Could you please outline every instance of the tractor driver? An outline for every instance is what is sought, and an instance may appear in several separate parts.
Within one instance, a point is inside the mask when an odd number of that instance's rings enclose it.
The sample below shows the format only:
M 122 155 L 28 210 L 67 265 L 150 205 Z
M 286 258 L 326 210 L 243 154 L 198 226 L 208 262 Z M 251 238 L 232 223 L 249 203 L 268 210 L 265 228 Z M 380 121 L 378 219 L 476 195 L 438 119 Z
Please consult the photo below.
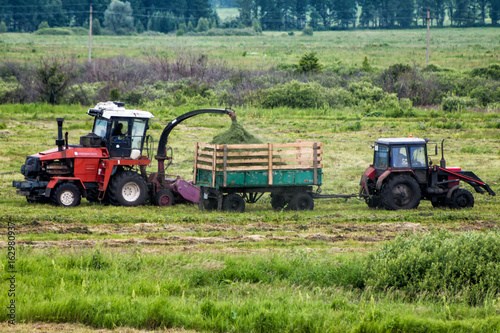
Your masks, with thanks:
M 123 127 L 123 123 L 117 123 L 112 133 L 113 138 L 114 137 L 123 136 L 124 134 L 122 132 Z
M 393 148 L 392 152 L 393 158 L 393 166 L 396 168 L 401 168 L 408 167 L 408 162 L 406 154 L 406 148 L 405 148 L 395 147 L 397 148 Z

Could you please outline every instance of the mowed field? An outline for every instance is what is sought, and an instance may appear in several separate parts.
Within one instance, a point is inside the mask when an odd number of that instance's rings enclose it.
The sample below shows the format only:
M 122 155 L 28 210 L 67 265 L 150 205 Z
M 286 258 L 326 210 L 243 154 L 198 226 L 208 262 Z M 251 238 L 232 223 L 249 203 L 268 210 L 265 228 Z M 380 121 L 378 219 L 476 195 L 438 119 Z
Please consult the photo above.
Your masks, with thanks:
M 494 332 L 500 329 L 500 303 L 498 291 L 493 290 L 471 302 L 473 292 L 422 285 L 418 292 L 399 286 L 380 288 L 368 267 L 374 265 L 375 256 L 398 237 L 406 239 L 448 231 L 453 237 L 498 237 L 500 205 L 497 197 L 475 194 L 475 208 L 460 211 L 434 208 L 424 200 L 415 211 L 370 210 L 362 200 L 315 200 L 315 210 L 306 212 L 272 211 L 268 195 L 255 204 L 247 204 L 246 213 L 200 212 L 196 206 L 181 205 L 165 208 L 150 206 L 127 208 L 88 203 L 85 198 L 79 207 L 69 209 L 30 203 L 16 194 L 11 181 L 22 179 L 19 169 L 27 155 L 52 148 L 57 135 L 56 117 L 64 117 L 70 143 L 79 143 L 79 137 L 91 131 L 92 119 L 84 113 L 90 106 L 29 104 L 24 105 L 0 105 L 0 219 L 1 273 L 0 306 L 8 304 L 7 226 L 15 225 L 16 249 L 16 316 L 19 330 L 31 331 L 37 328 L 49 331 L 136 330 L 268 332 L 278 331 L 301 332 L 422 332 Z M 238 120 L 247 130 L 265 142 L 293 142 L 297 139 L 320 141 L 324 143 L 324 193 L 354 194 L 358 192 L 360 176 L 372 160 L 373 150 L 369 147 L 377 138 L 410 136 L 425 137 L 435 144 L 445 138 L 446 165 L 473 171 L 500 194 L 500 133 L 498 113 L 474 109 L 448 114 L 436 108 L 416 109 L 412 118 L 365 117 L 364 111 L 352 109 L 260 109 L 244 106 L 235 108 Z M 144 57 L 145 50 L 155 48 L 167 52 L 199 52 L 228 61 L 231 65 L 252 68 L 295 62 L 305 50 L 317 50 L 322 63 L 332 66 L 339 61 L 359 66 L 365 55 L 377 66 L 384 67 L 398 62 L 422 64 L 425 60 L 425 30 L 401 31 L 365 31 L 317 33 L 311 38 L 270 33 L 257 37 L 157 37 L 96 37 L 96 56 L 125 56 Z M 458 69 L 498 63 L 500 38 L 496 29 L 441 29 L 432 33 L 443 42 L 435 45 L 435 64 Z M 195 142 L 209 142 L 211 138 L 229 128 L 231 121 L 227 116 L 204 115 L 188 119 L 172 132 L 169 143 L 173 147 L 174 161 L 167 173 L 192 180 Z M 3 60 L 34 61 L 42 54 L 61 51 L 86 59 L 86 37 L 55 37 L 3 34 L 0 43 Z M 164 125 L 177 116 L 201 106 L 185 105 L 181 107 L 150 108 L 160 126 L 154 126 L 149 132 L 157 141 Z M 499 263 L 492 259 L 479 266 L 485 271 Z M 425 253 L 409 253 L 408 258 L 425 257 Z M 2 311 L 0 320 L 7 322 L 7 313 Z M 476 284 L 489 285 L 486 279 Z M 431 156 L 437 164 L 440 156 Z M 8 330 L 5 322 L 0 329 Z

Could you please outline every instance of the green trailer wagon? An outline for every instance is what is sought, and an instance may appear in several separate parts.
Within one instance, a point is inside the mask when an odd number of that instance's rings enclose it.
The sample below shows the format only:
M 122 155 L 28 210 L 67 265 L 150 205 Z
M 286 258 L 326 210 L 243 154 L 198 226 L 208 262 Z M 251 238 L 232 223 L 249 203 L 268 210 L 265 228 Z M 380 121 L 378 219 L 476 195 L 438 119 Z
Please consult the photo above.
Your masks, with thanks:
M 314 208 L 313 189 L 322 185 L 322 142 L 303 142 L 299 141 L 295 143 L 273 144 L 215 145 L 196 143 L 194 169 L 194 184 L 201 187 L 199 205 L 200 209 L 210 210 L 214 209 L 241 212 L 245 211 L 245 203 L 255 203 L 266 193 L 270 193 L 272 207 L 277 210 L 287 207 L 293 210 L 310 210 Z

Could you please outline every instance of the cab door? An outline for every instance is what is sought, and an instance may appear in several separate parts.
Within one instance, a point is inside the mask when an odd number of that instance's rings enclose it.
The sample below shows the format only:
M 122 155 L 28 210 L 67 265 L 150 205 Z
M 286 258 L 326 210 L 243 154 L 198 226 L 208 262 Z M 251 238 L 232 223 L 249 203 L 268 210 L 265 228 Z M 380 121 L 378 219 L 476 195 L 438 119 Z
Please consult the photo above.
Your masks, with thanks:
M 418 146 L 409 146 L 409 160 L 411 169 L 413 170 L 419 183 L 426 183 L 428 180 L 428 170 L 426 145 Z

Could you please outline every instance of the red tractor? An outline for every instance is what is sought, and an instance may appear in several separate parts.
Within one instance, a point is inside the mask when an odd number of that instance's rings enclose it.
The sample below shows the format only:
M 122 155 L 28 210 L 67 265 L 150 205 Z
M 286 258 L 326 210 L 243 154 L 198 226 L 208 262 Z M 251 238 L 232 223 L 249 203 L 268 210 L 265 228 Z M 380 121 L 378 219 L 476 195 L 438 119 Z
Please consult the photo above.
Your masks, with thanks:
M 80 145 L 68 145 L 68 132 L 63 140 L 62 132 L 63 118 L 58 118 L 58 138 L 56 142 L 57 148 L 28 156 L 25 163 L 21 168 L 21 173 L 25 176 L 25 181 L 14 181 L 13 186 L 17 188 L 17 193 L 26 197 L 29 202 L 50 202 L 55 205 L 69 207 L 79 205 L 82 197 L 92 202 L 105 201 L 118 206 L 135 206 L 144 204 L 148 199 L 157 205 L 168 206 L 178 200 L 185 200 L 197 203 L 199 198 L 199 189 L 190 183 L 179 179 L 165 179 L 165 160 L 172 160 L 167 154 L 168 137 L 173 128 L 183 121 L 193 116 L 206 113 L 219 113 L 235 117 L 234 111 L 219 109 L 204 109 L 192 111 L 177 117 L 165 127 L 159 140 L 157 153 L 158 173 L 147 173 L 146 168 L 152 161 L 143 154 L 149 121 L 154 116 L 148 111 L 125 109 L 124 103 L 116 102 L 98 103 L 95 108 L 88 109 L 87 114 L 95 118 L 92 132 L 80 138 Z
M 432 161 L 428 163 L 427 139 L 413 138 L 391 138 L 387 139 L 380 139 L 375 142 L 373 164 L 362 174 L 360 195 L 364 197 L 369 207 L 379 207 L 391 210 L 408 209 L 417 208 L 421 200 L 430 200 L 434 207 L 448 207 L 458 209 L 474 206 L 474 197 L 470 191 L 460 188 L 460 180 L 472 186 L 476 192 L 483 194 L 485 190 L 492 196 L 496 195 L 486 183 L 485 183 L 471 171 L 463 171 L 459 168 L 447 168 L 443 153 L 443 141 L 441 145 L 442 158 L 439 165 L 432 165 Z M 437 145 L 434 153 L 437 155 Z

